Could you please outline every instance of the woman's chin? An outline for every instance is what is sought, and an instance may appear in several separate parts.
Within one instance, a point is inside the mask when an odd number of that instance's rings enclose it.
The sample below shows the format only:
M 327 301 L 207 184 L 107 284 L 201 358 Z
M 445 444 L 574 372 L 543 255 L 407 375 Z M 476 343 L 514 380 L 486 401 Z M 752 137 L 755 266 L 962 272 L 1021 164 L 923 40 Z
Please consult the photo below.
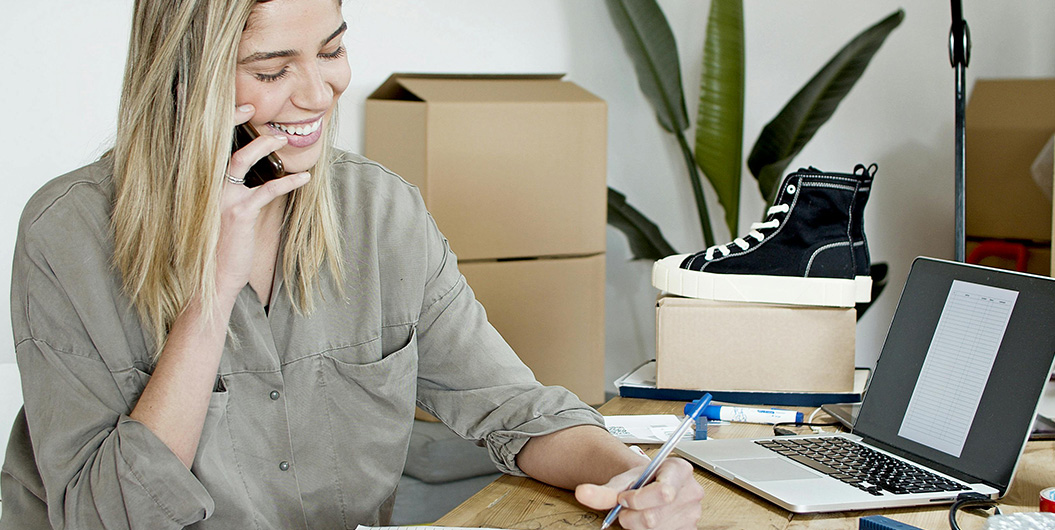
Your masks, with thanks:
M 295 151 L 287 147 L 276 152 L 283 164 L 284 171 L 289 174 L 307 171 L 313 168 L 318 161 L 321 154 L 321 146 L 317 147 L 313 146 L 313 148 L 305 150 L 297 149 L 296 152 L 287 153 L 286 151 Z

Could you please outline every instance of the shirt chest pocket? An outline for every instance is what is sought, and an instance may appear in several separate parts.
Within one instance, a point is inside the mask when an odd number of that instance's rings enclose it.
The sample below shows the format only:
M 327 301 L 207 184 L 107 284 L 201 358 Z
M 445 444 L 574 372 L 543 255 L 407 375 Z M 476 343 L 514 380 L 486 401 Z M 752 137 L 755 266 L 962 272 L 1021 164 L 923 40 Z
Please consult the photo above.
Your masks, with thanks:
M 371 421 L 384 421 L 382 417 L 395 419 L 401 423 L 413 416 L 416 394 L 417 364 L 418 355 L 416 329 L 412 327 L 384 328 L 382 337 L 363 344 L 332 350 L 319 356 L 320 369 L 317 373 L 322 384 L 342 400 L 347 399 L 349 403 L 369 403 L 377 409 L 364 408 L 358 415 L 368 416 L 353 419 Z
M 382 327 L 379 336 L 371 340 L 349 346 L 327 349 L 322 355 L 340 364 L 364 366 L 385 359 L 391 355 L 404 352 L 410 346 L 415 352 L 414 356 L 416 359 L 416 327 L 412 324 Z

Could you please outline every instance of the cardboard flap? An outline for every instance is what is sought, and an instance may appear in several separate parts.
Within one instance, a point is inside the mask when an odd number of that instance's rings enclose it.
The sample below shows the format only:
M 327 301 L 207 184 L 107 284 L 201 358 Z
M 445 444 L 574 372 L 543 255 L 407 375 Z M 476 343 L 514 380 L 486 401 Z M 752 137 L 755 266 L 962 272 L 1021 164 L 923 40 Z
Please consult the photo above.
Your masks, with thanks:
M 388 100 L 411 101 L 422 101 L 422 99 L 409 91 L 401 84 L 400 79 L 401 74 L 393 74 L 366 99 L 371 100 Z
M 603 101 L 573 83 L 562 81 L 564 74 L 504 74 L 500 75 L 418 74 L 397 73 L 389 77 L 368 99 L 377 99 L 436 102 L 528 102 Z
M 1055 99 L 1055 79 L 1015 79 L 1011 80 L 979 80 L 975 83 L 968 103 L 966 121 L 972 129 L 994 128 L 999 129 L 1042 130 L 1050 134 L 1055 131 L 1055 106 L 1051 104 Z

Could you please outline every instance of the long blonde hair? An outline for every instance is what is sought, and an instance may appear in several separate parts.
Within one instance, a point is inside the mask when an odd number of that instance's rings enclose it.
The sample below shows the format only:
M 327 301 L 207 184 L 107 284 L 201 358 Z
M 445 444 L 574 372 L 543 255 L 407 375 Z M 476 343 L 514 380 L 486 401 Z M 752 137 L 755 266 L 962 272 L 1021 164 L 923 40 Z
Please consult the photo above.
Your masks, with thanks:
M 255 2 L 267 0 L 136 0 L 121 99 L 116 140 L 113 152 L 116 194 L 112 218 L 115 244 L 114 265 L 122 276 L 124 290 L 155 337 L 156 355 L 161 351 L 170 326 L 195 293 L 199 293 L 204 312 L 210 315 L 215 303 L 216 250 L 219 237 L 222 189 L 233 138 L 237 48 Z M 288 196 L 284 222 L 283 270 L 287 294 L 298 310 L 309 313 L 313 306 L 313 291 L 326 261 L 340 287 L 339 229 L 329 180 L 337 115 L 335 110 L 321 140 L 324 146 L 310 182 Z

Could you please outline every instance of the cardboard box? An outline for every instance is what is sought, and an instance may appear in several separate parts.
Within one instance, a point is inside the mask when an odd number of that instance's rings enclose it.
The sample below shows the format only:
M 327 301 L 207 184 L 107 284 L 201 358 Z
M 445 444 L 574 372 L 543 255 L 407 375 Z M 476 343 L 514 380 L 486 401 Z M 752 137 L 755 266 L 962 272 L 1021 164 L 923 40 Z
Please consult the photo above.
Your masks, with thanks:
M 979 80 L 975 83 L 966 112 L 966 151 L 965 170 L 966 234 L 974 238 L 1026 240 L 1045 243 L 1052 241 L 1052 203 L 1031 177 L 1030 166 L 1055 130 L 1055 79 L 1022 79 L 1018 80 Z
M 604 315 L 605 255 L 578 258 L 471 262 L 458 265 L 487 313 L 489 320 L 543 384 L 565 386 L 588 404 L 604 403 Z
M 605 250 L 607 109 L 604 101 L 557 75 L 460 76 L 412 74 L 394 74 L 366 101 L 365 156 L 381 163 L 419 187 L 430 211 L 461 261 L 486 259 L 595 254 Z
M 657 303 L 657 388 L 735 391 L 852 392 L 854 380 L 856 313 L 855 308 L 835 308 L 713 301 L 662 295 Z

